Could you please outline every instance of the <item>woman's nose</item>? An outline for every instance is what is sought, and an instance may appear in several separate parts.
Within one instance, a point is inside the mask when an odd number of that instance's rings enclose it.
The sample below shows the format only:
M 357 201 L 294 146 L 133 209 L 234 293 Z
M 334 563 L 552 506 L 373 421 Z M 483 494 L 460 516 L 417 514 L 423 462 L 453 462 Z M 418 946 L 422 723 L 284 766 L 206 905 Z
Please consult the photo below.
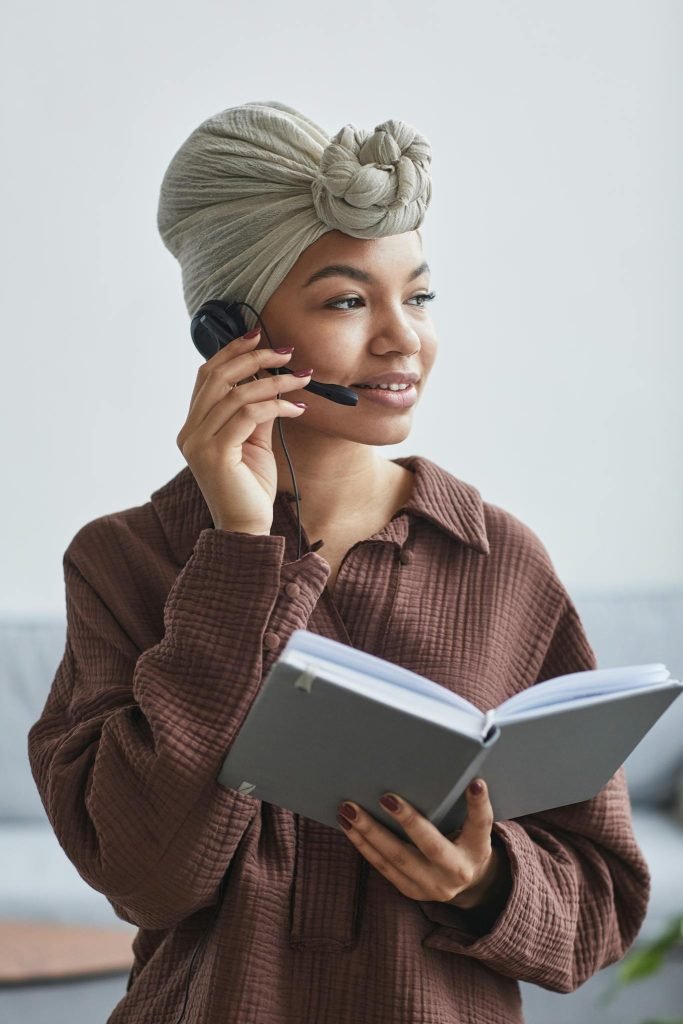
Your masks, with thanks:
M 373 333 L 375 337 L 390 341 L 393 346 L 409 353 L 414 352 L 420 345 L 420 337 L 405 311 L 391 309 L 378 315 Z

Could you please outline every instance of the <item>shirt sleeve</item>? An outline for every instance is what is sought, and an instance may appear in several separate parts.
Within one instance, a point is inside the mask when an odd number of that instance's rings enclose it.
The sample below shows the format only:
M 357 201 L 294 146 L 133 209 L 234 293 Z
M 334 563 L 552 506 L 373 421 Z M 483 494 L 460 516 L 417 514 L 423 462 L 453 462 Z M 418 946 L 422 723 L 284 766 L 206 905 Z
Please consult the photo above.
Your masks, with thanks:
M 438 926 L 422 941 L 426 948 L 474 957 L 503 975 L 561 993 L 571 993 L 601 969 L 621 959 L 631 947 L 644 921 L 650 896 L 650 872 L 633 832 L 631 807 L 623 765 L 594 798 L 539 813 L 494 823 L 492 837 L 501 842 L 510 866 L 511 886 L 495 906 L 465 910 L 444 903 L 421 901 L 422 912 Z M 573 671 L 598 667 L 572 600 L 567 594 L 536 683 Z
M 119 916 L 140 927 L 163 930 L 216 901 L 221 881 L 247 828 L 260 810 L 261 801 L 216 782 L 227 751 L 247 715 L 283 639 L 306 625 L 329 576 L 329 565 L 313 551 L 283 565 L 284 537 L 206 529 L 200 533 L 192 554 L 171 587 L 163 610 L 164 634 L 160 642 L 140 654 L 106 602 L 112 586 L 111 573 L 95 587 L 80 570 L 93 564 L 91 548 L 79 569 L 79 533 L 63 556 L 67 618 L 66 646 L 40 718 L 28 732 L 28 758 L 44 807 L 60 844 L 85 881 L 108 898 Z

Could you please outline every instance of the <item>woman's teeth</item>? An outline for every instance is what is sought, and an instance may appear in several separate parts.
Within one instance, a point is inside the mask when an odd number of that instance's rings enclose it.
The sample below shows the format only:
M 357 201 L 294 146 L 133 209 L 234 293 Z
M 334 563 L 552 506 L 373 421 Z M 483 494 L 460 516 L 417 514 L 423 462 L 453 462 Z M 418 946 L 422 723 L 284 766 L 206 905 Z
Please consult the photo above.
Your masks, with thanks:
M 361 384 L 356 386 L 364 388 L 377 389 L 377 388 L 386 390 L 399 391 L 405 390 L 411 386 L 410 384 L 392 384 L 388 385 L 382 384 L 374 386 Z

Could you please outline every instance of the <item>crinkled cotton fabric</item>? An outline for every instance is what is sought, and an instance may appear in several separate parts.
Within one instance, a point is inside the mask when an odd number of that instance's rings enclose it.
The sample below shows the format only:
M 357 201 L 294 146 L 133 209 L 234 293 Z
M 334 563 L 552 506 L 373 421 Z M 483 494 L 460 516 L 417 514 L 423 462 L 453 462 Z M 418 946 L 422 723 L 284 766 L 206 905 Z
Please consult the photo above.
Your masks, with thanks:
M 565 994 L 625 955 L 643 924 L 650 892 L 650 871 L 633 833 L 630 802 L 623 765 L 593 799 L 494 823 L 493 836 L 510 863 L 512 889 L 490 905 L 465 910 L 447 903 L 409 899 L 366 861 L 340 826 L 330 827 L 217 783 L 223 760 L 280 653 L 296 629 L 309 630 L 419 673 L 486 711 L 528 687 L 558 675 L 597 667 L 575 607 L 539 538 L 513 515 L 483 500 L 477 489 L 422 456 L 392 460 L 415 474 L 413 494 L 380 530 L 348 549 L 331 592 L 324 548 L 303 534 L 302 556 L 297 558 L 298 530 L 290 492 L 277 490 L 271 534 L 258 535 L 214 529 L 209 508 L 188 466 L 142 505 L 100 517 L 81 527 L 64 554 L 67 620 L 66 648 L 43 711 L 29 733 L 28 758 L 49 819 L 63 849 L 86 881 L 108 898 L 119 917 L 136 925 L 129 989 L 109 1016 L 109 1024 L 206 1024 L 524 1024 L 519 980 Z
M 164 244 L 180 263 L 186 308 L 191 317 L 205 300 L 230 298 L 249 303 L 260 312 L 303 251 L 329 230 L 338 230 L 354 237 L 371 239 L 413 230 L 420 227 L 431 199 L 431 147 L 425 136 L 405 121 L 392 119 L 376 126 L 373 132 L 347 123 L 331 138 L 313 121 L 290 106 L 277 101 L 256 101 L 227 109 L 205 120 L 183 143 L 173 157 L 162 180 L 156 221 Z M 256 319 L 247 307 L 241 307 L 246 324 L 253 327 Z

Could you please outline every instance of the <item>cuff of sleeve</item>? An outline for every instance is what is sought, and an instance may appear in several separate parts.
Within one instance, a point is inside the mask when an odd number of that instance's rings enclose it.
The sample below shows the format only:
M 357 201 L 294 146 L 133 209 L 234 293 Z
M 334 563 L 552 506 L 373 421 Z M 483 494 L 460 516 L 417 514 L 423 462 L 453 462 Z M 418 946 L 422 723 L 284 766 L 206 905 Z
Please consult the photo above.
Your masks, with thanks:
M 537 863 L 532 841 L 521 825 L 513 820 L 493 823 L 493 834 L 504 848 L 510 865 L 512 884 L 504 905 L 465 910 L 442 902 L 422 901 L 421 906 L 426 916 L 438 926 L 422 942 L 426 948 L 468 955 L 487 960 L 506 959 L 513 944 L 517 948 L 528 930 L 537 927 L 533 920 L 534 906 L 534 867 Z
M 250 618 L 257 624 L 259 620 L 265 627 L 273 613 L 278 596 L 288 583 L 297 582 L 295 597 L 305 593 L 307 599 L 300 611 L 308 619 L 330 573 L 330 567 L 322 557 L 313 552 L 307 552 L 300 559 L 284 564 L 285 538 L 280 535 L 258 535 L 228 531 L 207 527 L 200 532 L 190 558 L 176 579 L 167 599 L 165 611 L 165 627 L 180 625 L 186 616 L 195 624 L 199 612 L 204 617 L 207 629 L 214 624 L 217 638 L 224 634 L 233 613 L 236 631 L 243 635 L 245 622 Z
M 255 606 L 266 611 L 266 606 L 271 603 L 279 585 L 279 572 L 284 552 L 285 538 L 281 537 L 223 531 L 208 527 L 199 533 L 190 557 L 176 578 L 168 595 L 165 608 L 165 627 L 178 625 L 188 616 L 194 623 L 199 616 L 209 616 L 217 612 L 225 614 L 225 602 L 232 606 L 250 609 Z
M 193 725 L 196 746 L 211 747 L 216 764 L 232 743 L 262 685 L 263 681 L 294 629 L 305 629 L 330 572 L 329 565 L 317 554 L 308 552 L 300 559 L 283 565 L 285 538 L 278 535 L 257 535 L 219 530 L 209 527 L 200 532 L 191 555 L 172 585 L 164 609 L 164 642 L 142 656 L 164 661 L 166 673 L 142 672 L 134 683 L 134 694 L 139 704 L 155 700 L 164 706 L 169 687 L 175 686 L 176 714 L 187 714 L 186 732 Z M 193 691 L 201 685 L 202 701 L 197 701 Z

